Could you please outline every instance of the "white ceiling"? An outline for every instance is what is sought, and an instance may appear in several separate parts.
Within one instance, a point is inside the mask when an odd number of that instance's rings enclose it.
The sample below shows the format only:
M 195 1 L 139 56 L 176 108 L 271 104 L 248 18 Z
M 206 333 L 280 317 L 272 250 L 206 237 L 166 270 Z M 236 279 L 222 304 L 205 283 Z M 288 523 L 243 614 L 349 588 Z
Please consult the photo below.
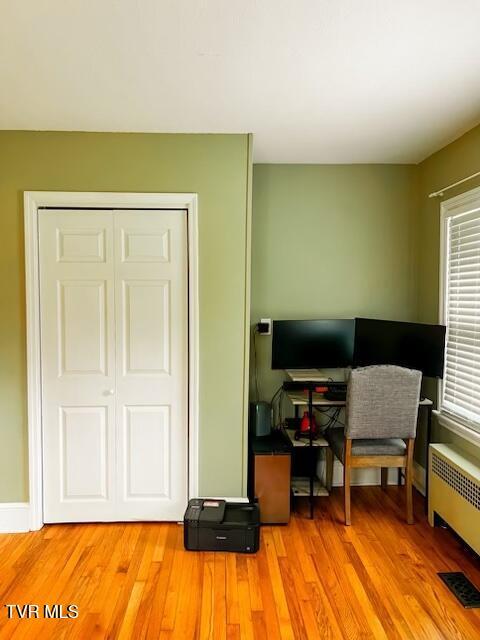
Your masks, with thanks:
M 0 129 L 191 132 L 254 132 L 256 162 L 352 163 L 361 162 L 418 162 L 480 121 L 480 0 L 0 0 Z

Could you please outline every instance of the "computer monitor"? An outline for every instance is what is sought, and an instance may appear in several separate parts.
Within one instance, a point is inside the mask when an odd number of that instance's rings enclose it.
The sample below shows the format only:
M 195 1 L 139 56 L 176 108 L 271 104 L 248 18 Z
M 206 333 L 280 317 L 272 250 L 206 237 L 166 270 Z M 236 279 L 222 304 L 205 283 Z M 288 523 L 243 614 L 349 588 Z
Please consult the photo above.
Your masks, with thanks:
M 272 361 L 272 369 L 287 369 L 337 368 L 351 366 L 353 358 L 354 332 L 355 323 L 353 319 L 342 319 L 338 320 L 285 320 L 273 322 Z
M 445 339 L 445 326 L 438 325 L 370 319 L 356 318 L 353 363 L 355 367 L 379 364 L 391 364 L 419 370 L 427 377 L 443 378 Z

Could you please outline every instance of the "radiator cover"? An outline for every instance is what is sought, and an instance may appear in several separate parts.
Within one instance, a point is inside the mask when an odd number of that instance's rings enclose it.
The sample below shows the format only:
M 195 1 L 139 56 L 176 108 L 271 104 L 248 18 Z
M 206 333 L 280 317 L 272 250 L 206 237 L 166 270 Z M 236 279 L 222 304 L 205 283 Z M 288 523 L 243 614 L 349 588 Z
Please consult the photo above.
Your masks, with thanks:
M 451 444 L 431 444 L 429 452 L 429 522 L 433 526 L 435 512 L 477 553 L 480 554 L 480 459 Z

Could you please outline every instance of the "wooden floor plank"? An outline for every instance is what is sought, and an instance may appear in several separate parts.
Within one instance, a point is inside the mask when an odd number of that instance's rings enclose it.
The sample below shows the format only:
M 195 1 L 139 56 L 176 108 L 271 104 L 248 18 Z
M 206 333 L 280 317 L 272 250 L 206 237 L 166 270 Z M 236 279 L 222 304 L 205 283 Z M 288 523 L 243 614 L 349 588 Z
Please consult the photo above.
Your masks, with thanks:
M 315 520 L 308 520 L 308 504 L 301 501 L 288 526 L 262 528 L 260 551 L 255 555 L 191 552 L 184 551 L 181 525 L 159 523 L 47 525 L 41 531 L 25 534 L 0 536 L 0 604 L 77 604 L 79 613 L 78 619 L 8 619 L 6 607 L 0 608 L 0 639 L 27 640 L 34 638 L 58 640 L 168 639 L 181 640 L 278 640 L 282 638 L 324 640 L 372 638 L 382 640 L 478 640 L 480 636 L 480 610 L 464 610 L 437 576 L 438 571 L 464 571 L 472 581 L 480 586 L 480 562 L 450 531 L 430 528 L 424 516 L 421 496 L 415 495 L 416 525 L 410 526 L 404 522 L 404 497 L 402 488 L 353 487 L 352 494 L 352 527 L 343 526 L 342 491 L 335 489 L 330 497 L 317 499 Z

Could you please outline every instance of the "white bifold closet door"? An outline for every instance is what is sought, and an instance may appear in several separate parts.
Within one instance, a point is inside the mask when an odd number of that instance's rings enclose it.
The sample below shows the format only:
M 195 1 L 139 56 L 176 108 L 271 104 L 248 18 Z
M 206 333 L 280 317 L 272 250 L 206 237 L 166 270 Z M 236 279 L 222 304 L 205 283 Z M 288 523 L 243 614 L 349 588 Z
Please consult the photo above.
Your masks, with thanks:
M 188 406 L 188 325 L 187 224 L 185 211 L 155 210 L 42 210 L 39 216 L 43 458 L 44 498 L 44 522 L 126 521 L 131 520 L 180 520 L 187 500 Z

